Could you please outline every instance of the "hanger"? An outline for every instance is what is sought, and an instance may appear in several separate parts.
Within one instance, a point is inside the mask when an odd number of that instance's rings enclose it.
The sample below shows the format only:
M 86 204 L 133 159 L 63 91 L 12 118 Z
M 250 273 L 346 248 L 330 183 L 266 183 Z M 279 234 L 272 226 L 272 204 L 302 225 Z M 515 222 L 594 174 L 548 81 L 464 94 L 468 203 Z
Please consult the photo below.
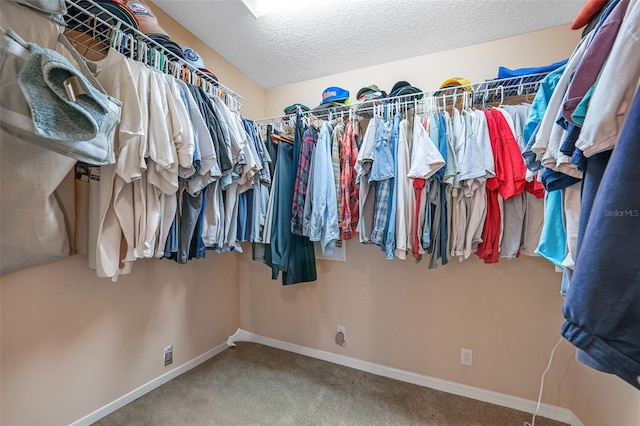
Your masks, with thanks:
M 280 141 L 291 144 L 294 144 L 294 138 L 289 135 L 285 133 L 279 133 L 281 134 L 276 133 L 272 133 L 272 139 L 275 139 L 274 142 L 276 144 Z
M 129 56 L 131 60 L 135 60 L 135 49 L 137 44 L 133 35 L 134 34 L 128 34 L 125 36 L 126 40 L 126 46 L 129 50 Z

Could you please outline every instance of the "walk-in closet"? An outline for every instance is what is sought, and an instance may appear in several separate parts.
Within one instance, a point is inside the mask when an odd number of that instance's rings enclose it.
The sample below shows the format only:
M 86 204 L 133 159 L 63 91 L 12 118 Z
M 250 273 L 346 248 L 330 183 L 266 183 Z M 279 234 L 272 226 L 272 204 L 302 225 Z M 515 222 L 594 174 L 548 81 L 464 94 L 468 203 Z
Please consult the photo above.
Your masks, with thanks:
M 0 1 L 0 423 L 4 425 L 455 425 L 640 426 L 640 168 L 640 4 L 639 0 L 401 1 L 4 0 Z

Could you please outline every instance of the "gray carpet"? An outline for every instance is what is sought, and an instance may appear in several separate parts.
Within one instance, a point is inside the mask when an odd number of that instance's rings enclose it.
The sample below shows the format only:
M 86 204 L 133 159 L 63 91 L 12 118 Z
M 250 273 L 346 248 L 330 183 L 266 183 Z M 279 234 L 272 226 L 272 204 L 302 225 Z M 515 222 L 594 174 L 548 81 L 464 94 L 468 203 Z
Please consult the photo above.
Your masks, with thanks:
M 492 425 L 508 425 L 521 426 L 532 418 L 530 414 L 398 381 L 308 357 L 257 344 L 240 342 L 236 348 L 228 349 L 206 362 L 127 405 L 94 424 L 102 426 L 117 425 Z M 561 423 L 538 417 L 535 424 L 539 426 L 563 425 Z

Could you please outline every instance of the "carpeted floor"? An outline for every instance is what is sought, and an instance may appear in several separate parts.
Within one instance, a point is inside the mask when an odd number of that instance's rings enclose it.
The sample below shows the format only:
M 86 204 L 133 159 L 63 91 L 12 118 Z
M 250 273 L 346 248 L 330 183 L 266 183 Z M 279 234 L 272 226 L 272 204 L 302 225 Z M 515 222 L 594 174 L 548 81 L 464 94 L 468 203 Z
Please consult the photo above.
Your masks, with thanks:
M 206 362 L 138 399 L 97 422 L 99 426 L 120 425 L 352 425 L 505 425 L 523 426 L 525 421 L 531 421 L 530 414 L 398 381 L 308 357 L 257 344 L 240 342 L 236 348 L 228 349 Z M 558 426 L 564 423 L 538 417 L 535 424 L 539 426 Z

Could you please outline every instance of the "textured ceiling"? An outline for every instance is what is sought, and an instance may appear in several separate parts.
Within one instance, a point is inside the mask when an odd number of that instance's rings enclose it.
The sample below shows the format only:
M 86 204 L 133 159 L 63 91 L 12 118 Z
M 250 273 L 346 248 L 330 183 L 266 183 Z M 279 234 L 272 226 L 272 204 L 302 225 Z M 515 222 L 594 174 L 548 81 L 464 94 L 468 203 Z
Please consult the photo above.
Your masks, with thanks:
M 239 0 L 153 0 L 156 4 L 228 61 L 264 89 L 403 59 L 456 48 L 570 23 L 584 4 L 585 0 L 319 0 L 299 0 L 292 2 L 285 8 L 256 19 Z

